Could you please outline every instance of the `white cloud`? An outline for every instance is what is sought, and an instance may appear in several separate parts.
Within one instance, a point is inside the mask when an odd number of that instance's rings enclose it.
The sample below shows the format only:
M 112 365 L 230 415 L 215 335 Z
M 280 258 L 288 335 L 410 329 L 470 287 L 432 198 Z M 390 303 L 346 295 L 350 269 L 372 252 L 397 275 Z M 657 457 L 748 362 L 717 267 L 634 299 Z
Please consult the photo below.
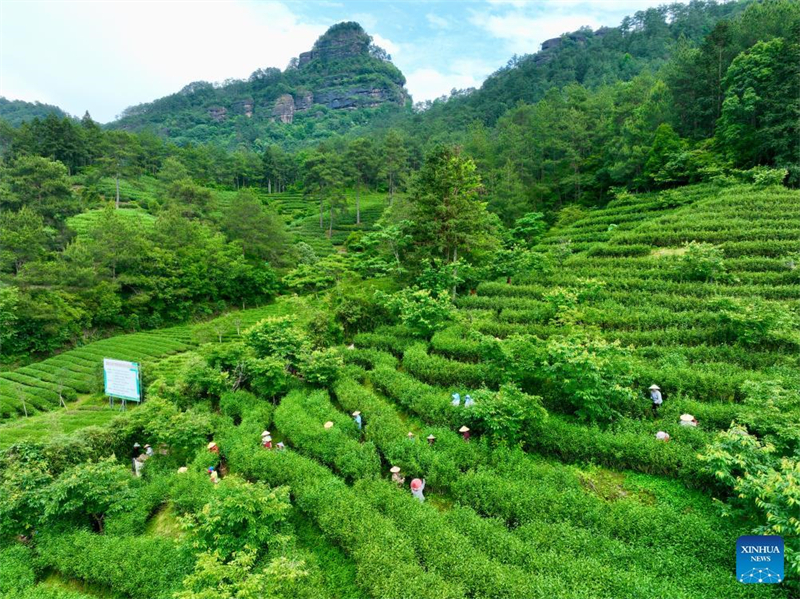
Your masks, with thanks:
M 399 45 L 384 37 L 378 34 L 372 34 L 373 42 L 377 45 L 385 50 L 393 57 L 400 53 L 401 50 Z
M 510 14 L 500 15 L 474 15 L 471 20 L 473 24 L 483 28 L 493 36 L 506 41 L 510 50 L 516 53 L 533 53 L 539 50 L 539 46 L 544 40 L 559 36 L 564 33 L 574 31 L 583 26 L 598 27 L 602 23 L 592 16 L 574 15 L 562 15 L 528 16 L 515 12 Z
M 97 3 L 91 2 L 3 3 L 3 18 L 0 27 L 0 94 L 32 100 L 57 98 L 60 106 L 71 113 L 82 114 L 87 108 L 99 121 L 108 121 L 128 105 L 148 101 L 175 92 L 189 82 L 198 80 L 219 81 L 229 77 L 244 78 L 261 66 L 285 67 L 290 58 L 311 47 L 327 25 L 300 22 L 287 6 L 279 2 L 117 2 Z M 42 93 L 35 98 L 19 85 L 18 81 L 29 81 L 28 88 L 39 88 Z M 24 26 L 35 21 L 38 27 Z M 85 90 L 92 90 L 89 101 Z
M 376 28 L 378 24 L 378 20 L 373 14 L 367 13 L 353 13 L 349 19 L 350 20 L 357 22 L 369 33 Z
M 454 89 L 462 89 L 480 86 L 485 76 L 476 77 L 473 73 L 463 72 L 444 73 L 432 68 L 420 68 L 406 74 L 407 82 L 406 86 L 415 102 L 434 99 L 443 95 L 447 95 Z
M 426 14 L 426 18 L 430 25 L 436 28 L 443 29 L 448 29 L 450 26 L 450 22 L 446 19 L 438 15 L 431 13 Z

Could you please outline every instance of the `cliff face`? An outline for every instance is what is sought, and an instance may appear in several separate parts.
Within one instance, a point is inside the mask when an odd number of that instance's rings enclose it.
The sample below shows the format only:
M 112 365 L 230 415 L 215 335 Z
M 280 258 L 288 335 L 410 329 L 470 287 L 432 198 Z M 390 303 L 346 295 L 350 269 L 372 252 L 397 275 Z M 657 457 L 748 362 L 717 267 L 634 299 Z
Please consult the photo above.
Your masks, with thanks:
M 189 85 L 178 93 L 156 101 L 127 109 L 122 118 L 110 126 L 135 130 L 144 127 L 154 128 L 169 138 L 185 138 L 179 127 L 204 128 L 202 135 L 209 138 L 217 128 L 230 129 L 247 120 L 258 130 L 271 126 L 291 125 L 299 119 L 320 121 L 332 117 L 331 111 L 373 109 L 387 105 L 401 108 L 408 100 L 404 76 L 390 61 L 390 56 L 372 44 L 372 39 L 358 23 L 349 22 L 336 24 L 317 40 L 312 49 L 303 53 L 283 72 L 273 68 L 257 70 L 247 81 L 238 81 L 221 86 L 199 81 Z
M 312 50 L 300 54 L 297 63 L 296 77 L 308 85 L 308 89 L 299 90 L 291 95 L 292 107 L 286 94 L 276 98 L 272 111 L 274 120 L 289 123 L 293 122 L 293 113 L 306 111 L 314 105 L 321 105 L 333 110 L 367 108 L 375 108 L 389 102 L 402 106 L 408 97 L 403 87 L 405 80 L 401 73 L 389 62 L 380 57 L 380 52 L 372 46 L 371 39 L 358 23 L 341 23 L 330 28 L 315 44 Z

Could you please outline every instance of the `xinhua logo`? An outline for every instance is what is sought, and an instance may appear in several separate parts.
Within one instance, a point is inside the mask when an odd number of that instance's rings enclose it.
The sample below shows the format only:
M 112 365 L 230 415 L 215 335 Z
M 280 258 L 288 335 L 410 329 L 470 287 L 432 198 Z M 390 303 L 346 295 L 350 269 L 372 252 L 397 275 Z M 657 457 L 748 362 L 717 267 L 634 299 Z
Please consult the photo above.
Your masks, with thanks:
M 784 543 L 781 536 L 740 536 L 737 541 L 736 577 L 739 582 L 758 584 L 772 584 L 782 582 L 784 577 Z

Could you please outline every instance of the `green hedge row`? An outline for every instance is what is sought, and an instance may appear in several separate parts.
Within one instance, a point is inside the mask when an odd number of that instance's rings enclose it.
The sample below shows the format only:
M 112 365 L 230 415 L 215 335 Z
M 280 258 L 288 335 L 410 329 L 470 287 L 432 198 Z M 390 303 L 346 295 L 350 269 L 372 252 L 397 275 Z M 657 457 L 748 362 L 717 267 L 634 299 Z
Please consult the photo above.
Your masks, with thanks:
M 251 479 L 266 481 L 273 485 L 290 485 L 293 497 L 293 503 L 313 520 L 331 540 L 338 544 L 353 558 L 357 565 L 357 582 L 367 596 L 417 599 L 423 597 L 434 599 L 458 598 L 465 597 L 461 585 L 446 582 L 435 572 L 426 571 L 420 564 L 413 547 L 405 535 L 400 532 L 389 519 L 379 514 L 356 492 L 324 467 L 292 451 L 254 451 L 250 444 L 237 443 L 232 439 L 223 439 L 223 447 L 228 457 L 229 467 Z
M 313 457 L 332 467 L 343 476 L 350 480 L 367 477 L 376 477 L 380 475 L 380 459 L 372 442 L 361 443 L 357 440 L 358 432 L 353 419 L 336 410 L 330 402 L 327 391 L 317 391 L 310 393 L 300 390 L 288 393 L 275 412 L 274 419 L 276 426 L 292 445 Z M 328 421 L 334 422 L 334 426 L 327 430 L 323 425 Z
M 81 531 L 70 534 L 64 533 L 57 536 L 44 536 L 37 541 L 38 556 L 43 564 L 56 570 L 68 578 L 74 578 L 113 589 L 115 594 L 133 599 L 172 599 L 173 593 L 180 589 L 183 578 L 192 570 L 194 560 L 190 547 L 177 544 L 174 540 L 152 537 L 118 537 L 94 534 L 86 531 Z
M 417 344 L 410 347 L 405 351 L 402 362 L 403 368 L 416 377 L 430 384 L 448 387 L 464 387 L 477 388 L 485 386 L 496 386 L 498 382 L 497 377 L 487 365 L 479 363 L 475 364 L 455 361 L 436 355 L 428 354 L 425 345 Z
M 440 572 L 444 579 L 455 584 L 462 584 L 468 597 L 494 599 L 532 597 L 537 596 L 540 584 L 536 576 L 517 567 L 506 565 L 493 558 L 493 550 L 485 551 L 473 546 L 469 538 L 452 525 L 436 508 L 420 503 L 409 494 L 398 492 L 389 481 L 359 481 L 355 488 L 370 504 L 386 517 L 391 518 L 399 530 L 412 542 L 423 565 L 430 571 Z

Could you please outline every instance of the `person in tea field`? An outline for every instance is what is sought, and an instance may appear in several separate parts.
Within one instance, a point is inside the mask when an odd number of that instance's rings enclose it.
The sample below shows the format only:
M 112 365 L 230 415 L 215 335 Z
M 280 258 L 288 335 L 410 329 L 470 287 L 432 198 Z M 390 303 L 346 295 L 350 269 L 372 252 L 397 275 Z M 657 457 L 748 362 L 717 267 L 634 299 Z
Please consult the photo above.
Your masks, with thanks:
M 409 441 L 413 441 L 415 440 L 415 436 L 413 432 L 408 432 L 407 437 L 407 438 Z
M 137 470 L 136 461 L 140 454 L 141 446 L 138 442 L 135 442 L 133 446 L 132 461 L 132 469 L 134 474 L 137 474 Z
M 277 450 L 282 451 L 280 450 L 285 450 L 285 444 L 282 442 L 278 442 L 276 446 Z
M 208 470 L 210 480 L 215 484 L 219 484 L 219 477 L 217 472 L 214 467 L 209 467 Z
M 656 439 L 660 441 L 667 442 L 671 439 L 670 438 L 669 434 L 664 431 L 658 431 L 656 434 Z
M 362 422 L 361 412 L 357 410 L 352 413 L 353 418 L 355 423 L 356 423 L 358 430 L 361 431 L 362 429 Z
M 425 487 L 425 479 L 419 480 L 421 479 L 416 478 L 411 481 L 410 487 L 412 495 L 421 502 L 425 502 L 425 498 L 423 494 L 423 491 Z
M 455 407 L 461 406 L 460 405 L 461 399 L 460 394 L 456 392 L 451 395 L 452 399 L 451 404 Z
M 680 418 L 680 424 L 683 426 L 695 427 L 699 424 L 697 420 L 692 414 L 683 414 Z
M 466 426 L 462 426 L 459 430 L 459 431 L 462 435 L 463 439 L 467 442 L 469 442 L 470 438 L 470 429 Z
M 273 449 L 272 439 L 271 435 L 269 431 L 264 431 L 262 434 L 262 446 L 266 449 Z
M 148 457 L 152 457 L 154 455 L 154 451 L 151 446 L 152 445 L 147 444 L 143 447 L 145 447 L 145 452 Z
M 465 396 L 464 407 L 468 408 L 475 404 L 473 399 L 469 394 Z
M 433 446 L 435 442 L 436 438 L 433 434 L 430 434 L 427 438 L 429 445 Z
M 219 448 L 216 443 L 212 441 L 207 446 L 207 448 L 209 452 L 219 454 Z
M 653 416 L 657 415 L 658 411 L 662 404 L 663 400 L 660 389 L 657 385 L 653 384 L 649 389 L 652 403 Z
M 392 474 L 392 480 L 398 487 L 402 487 L 406 478 L 400 476 L 400 467 L 394 466 L 389 470 Z

